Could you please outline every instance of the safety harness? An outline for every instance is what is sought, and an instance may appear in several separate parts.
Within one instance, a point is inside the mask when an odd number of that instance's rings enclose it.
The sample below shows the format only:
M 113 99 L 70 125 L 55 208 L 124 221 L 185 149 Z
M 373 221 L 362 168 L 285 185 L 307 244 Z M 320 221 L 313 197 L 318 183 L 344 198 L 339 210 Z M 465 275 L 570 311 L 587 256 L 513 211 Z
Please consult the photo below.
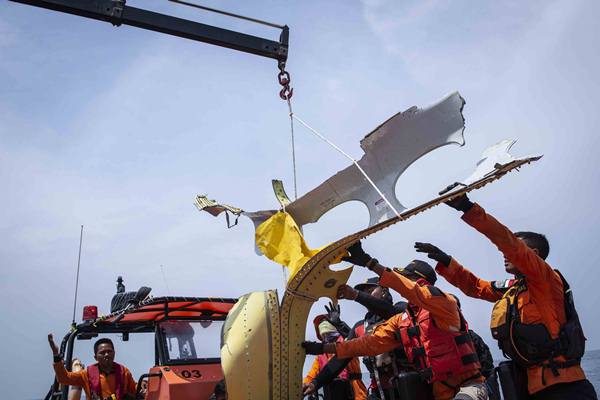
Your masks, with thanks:
M 563 284 L 564 303 L 566 322 L 561 327 L 557 338 L 552 338 L 548 328 L 542 323 L 528 324 L 522 322 L 522 310 L 518 309 L 518 298 L 528 290 L 526 280 L 522 279 L 512 281 L 510 287 L 504 288 L 495 287 L 499 290 L 506 290 L 503 296 L 494 306 L 492 313 L 491 327 L 492 335 L 498 342 L 500 348 L 506 357 L 525 367 L 538 365 L 544 369 L 549 368 L 555 376 L 560 376 L 559 370 L 579 365 L 585 350 L 585 337 L 574 303 L 572 292 L 569 285 L 560 272 L 555 270 Z M 542 370 L 542 384 L 545 385 L 545 378 Z M 556 359 L 561 356 L 565 358 L 564 361 Z
M 441 382 L 452 388 L 458 388 L 447 383 L 448 379 L 469 371 L 477 371 L 462 382 L 458 386 L 481 376 L 479 360 L 471 337 L 468 331 L 468 325 L 459 309 L 461 327 L 457 332 L 451 332 L 438 328 L 429 311 L 409 304 L 403 318 L 399 335 L 399 339 L 402 343 L 407 355 L 408 360 L 414 363 L 423 379 L 429 382 Z M 433 286 L 427 286 L 432 294 L 444 296 L 445 294 Z

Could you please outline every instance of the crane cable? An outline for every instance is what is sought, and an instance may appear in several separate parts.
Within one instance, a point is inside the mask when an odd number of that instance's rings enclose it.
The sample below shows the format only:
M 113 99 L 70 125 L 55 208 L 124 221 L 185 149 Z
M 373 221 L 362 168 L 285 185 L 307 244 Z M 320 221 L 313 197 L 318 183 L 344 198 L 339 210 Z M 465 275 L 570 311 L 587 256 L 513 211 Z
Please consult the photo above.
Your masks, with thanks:
M 285 63 L 280 61 L 278 79 L 282 88 L 279 94 L 280 98 L 287 101 L 289 112 L 291 128 L 292 154 L 293 169 L 294 189 L 295 201 L 297 198 L 297 181 L 294 132 L 294 118 L 312 132 L 319 138 L 328 144 L 345 157 L 349 159 L 357 168 L 364 177 L 398 218 L 402 221 L 402 216 L 389 200 L 386 197 L 355 159 L 345 152 L 338 146 L 328 139 L 297 116 L 293 112 L 291 104 L 291 98 L 293 95 L 293 88 L 289 87 L 291 79 L 289 73 L 285 69 Z
M 291 141 L 292 159 L 293 174 L 294 194 L 294 200 L 297 200 L 297 179 L 296 158 L 295 145 L 294 124 L 294 120 L 291 99 L 293 95 L 293 88 L 290 87 L 291 79 L 290 74 L 285 69 L 285 62 L 281 61 L 278 64 L 279 71 L 278 78 L 279 83 L 282 87 L 279 93 L 279 97 L 287 102 L 290 120 Z

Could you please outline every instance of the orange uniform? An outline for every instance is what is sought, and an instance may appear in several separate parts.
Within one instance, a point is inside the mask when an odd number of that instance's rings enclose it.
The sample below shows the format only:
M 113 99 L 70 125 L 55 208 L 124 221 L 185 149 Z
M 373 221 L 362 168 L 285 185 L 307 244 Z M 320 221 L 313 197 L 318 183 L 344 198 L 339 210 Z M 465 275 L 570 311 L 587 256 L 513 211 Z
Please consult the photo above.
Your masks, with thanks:
M 566 321 L 562 280 L 552 268 L 530 248 L 507 228 L 491 216 L 487 214 L 481 206 L 474 204 L 472 208 L 461 216 L 463 220 L 490 239 L 504 255 L 507 260 L 515 266 L 526 281 L 527 289 L 518 299 L 518 307 L 523 323 L 530 324 L 541 323 L 545 325 L 552 338 L 557 338 L 561 327 Z M 481 279 L 452 259 L 448 267 L 441 263 L 437 264 L 436 271 L 445 278 L 448 282 L 457 287 L 468 296 L 493 302 L 500 300 L 504 294 L 495 288 L 492 283 Z M 554 384 L 571 382 L 585 379 L 585 375 L 580 365 L 560 369 L 560 375 L 556 376 L 547 368 L 536 366 L 527 368 L 528 382 L 528 390 L 532 394 Z
M 412 281 L 395 271 L 385 270 L 380 279 L 381 285 L 395 290 L 408 300 L 410 305 L 420 307 L 429 311 L 438 328 L 451 332 L 459 332 L 461 323 L 457 302 L 452 296 L 442 293 L 442 295 L 433 295 L 429 288 Z M 371 335 L 363 336 L 359 338 L 336 344 L 336 353 L 339 358 L 348 358 L 362 355 L 373 356 L 390 351 L 402 344 L 397 337 L 402 319 L 407 317 L 405 313 L 395 315 L 375 328 Z M 456 391 L 447 385 L 457 387 L 467 379 L 480 372 L 474 369 L 455 376 L 445 382 L 433 382 L 432 387 L 435 400 L 445 400 L 454 398 Z M 485 378 L 481 377 L 471 380 L 475 382 L 483 382 Z
M 70 372 L 66 370 L 62 361 L 60 361 L 53 364 L 57 379 L 58 382 L 65 385 L 70 385 L 82 387 L 86 394 L 87 399 L 92 399 L 87 370 L 86 369 L 75 372 Z M 116 378 L 114 373 L 107 376 L 101 373 L 100 376 L 100 383 L 102 398 L 106 398 L 109 397 L 116 392 Z M 136 383 L 132 376 L 131 372 L 127 368 L 123 366 L 124 376 L 124 385 L 125 389 L 124 393 L 129 394 L 136 394 Z
M 351 382 L 354 393 L 354 400 L 366 400 L 367 396 L 367 391 L 366 387 L 362 381 L 358 379 L 352 379 Z M 305 378 L 304 377 L 303 383 L 309 383 L 313 381 L 320 371 L 320 366 L 319 361 L 317 356 L 314 361 L 310 370 Z M 350 362 L 346 368 L 350 374 L 361 374 L 360 364 L 358 358 L 353 358 Z M 328 355 L 329 359 L 333 358 L 333 355 Z

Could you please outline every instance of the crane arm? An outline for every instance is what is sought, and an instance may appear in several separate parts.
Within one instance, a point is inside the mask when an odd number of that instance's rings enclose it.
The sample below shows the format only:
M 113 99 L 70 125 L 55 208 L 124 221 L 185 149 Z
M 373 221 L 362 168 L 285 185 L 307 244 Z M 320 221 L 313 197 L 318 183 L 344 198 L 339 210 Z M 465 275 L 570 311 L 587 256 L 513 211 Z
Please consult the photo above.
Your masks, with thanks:
M 108 22 L 116 26 L 123 24 L 215 45 L 278 60 L 281 64 L 287 60 L 289 33 L 289 28 L 284 26 L 281 33 L 279 42 L 196 22 L 126 5 L 124 0 L 10 0 L 10 1 Z

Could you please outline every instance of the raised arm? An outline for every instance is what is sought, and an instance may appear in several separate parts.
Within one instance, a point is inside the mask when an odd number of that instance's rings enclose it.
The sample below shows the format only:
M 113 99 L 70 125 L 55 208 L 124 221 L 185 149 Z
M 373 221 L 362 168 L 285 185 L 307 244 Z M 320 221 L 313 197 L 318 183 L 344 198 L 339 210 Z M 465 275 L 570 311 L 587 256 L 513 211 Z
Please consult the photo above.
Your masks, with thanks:
M 380 285 L 394 289 L 412 304 L 425 309 L 429 311 L 442 329 L 458 329 L 460 326 L 460 317 L 455 299 L 445 294 L 435 287 L 426 285 L 421 285 L 403 276 L 397 271 L 393 271 L 379 264 L 378 260 L 365 253 L 361 246 L 360 242 L 357 242 L 348 248 L 350 255 L 343 259 L 356 265 L 365 266 L 380 276 Z
M 398 313 L 403 311 L 388 301 L 377 298 L 365 292 L 357 290 L 348 285 L 342 285 L 338 288 L 337 299 L 346 299 L 355 301 L 367 308 L 369 312 L 374 314 L 385 320 Z
M 437 264 L 436 269 L 437 273 L 446 279 L 451 284 L 461 290 L 467 296 L 492 302 L 495 302 L 502 297 L 502 292 L 495 289 L 492 282 L 481 279 L 460 264 L 453 258 L 452 258 L 449 265 L 447 266 L 441 263 Z
M 372 333 L 358 338 L 335 344 L 335 347 L 327 345 L 325 347 L 326 351 L 334 350 L 338 358 L 343 359 L 348 359 L 359 356 L 375 356 L 392 350 L 401 345 L 396 337 L 396 333 L 399 328 L 401 314 L 397 314 L 376 327 Z
M 397 291 L 412 304 L 425 309 L 429 311 L 442 329 L 458 329 L 460 326 L 460 317 L 455 299 L 446 295 L 434 286 L 422 286 L 415 282 L 405 277 L 397 271 L 385 269 L 381 276 L 381 284 Z
M 337 330 L 344 339 L 348 338 L 351 333 L 351 329 L 345 321 L 341 320 L 341 306 L 338 304 L 334 304 L 330 301 L 329 305 L 324 306 L 327 313 L 327 319 Z
M 359 292 L 355 301 L 367 308 L 371 313 L 375 314 L 383 319 L 388 319 L 399 312 L 402 312 L 393 304 L 383 299 L 379 299 L 364 292 Z
M 451 284 L 459 289 L 468 296 L 489 301 L 494 302 L 501 298 L 502 294 L 495 289 L 491 282 L 480 279 L 470 271 L 463 267 L 453 258 L 437 247 L 430 243 L 416 242 L 414 246 L 417 252 L 425 253 L 431 259 L 437 261 L 436 272 L 445 278 Z
M 52 334 L 48 334 L 48 339 L 49 345 L 52 351 L 54 359 L 53 367 L 55 371 L 56 377 L 58 382 L 65 385 L 80 386 L 80 387 L 84 386 L 85 378 L 84 374 L 85 370 L 75 372 L 71 372 L 67 371 L 62 360 L 58 357 L 60 357 L 58 348 L 55 343 Z
M 486 212 L 481 206 L 475 203 L 471 203 L 471 206 L 467 208 L 462 217 L 465 222 L 487 237 L 503 254 L 507 261 L 513 264 L 520 274 L 528 278 L 528 283 L 536 282 L 541 282 L 548 280 L 555 279 L 555 275 L 553 270 L 534 250 L 527 246 L 525 242 L 517 237 L 513 232 Z

